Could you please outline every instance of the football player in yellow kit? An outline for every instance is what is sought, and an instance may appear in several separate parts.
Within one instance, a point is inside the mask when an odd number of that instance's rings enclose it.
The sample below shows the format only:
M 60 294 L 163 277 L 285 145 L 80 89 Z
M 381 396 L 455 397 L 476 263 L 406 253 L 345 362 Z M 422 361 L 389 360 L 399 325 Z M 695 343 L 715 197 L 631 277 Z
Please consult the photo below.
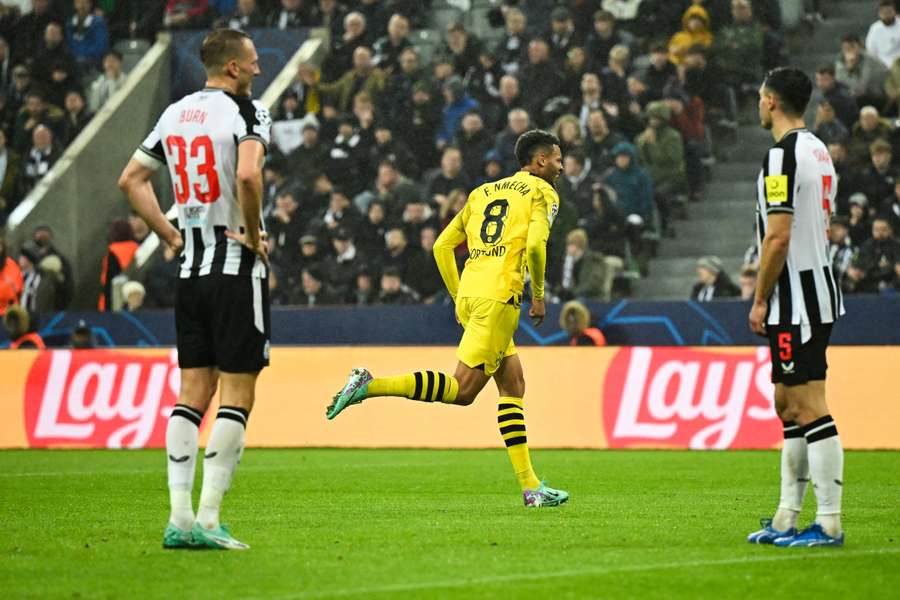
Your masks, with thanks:
M 470 405 L 490 379 L 494 379 L 499 390 L 498 423 L 527 507 L 558 506 L 568 499 L 568 492 L 551 488 L 536 477 L 530 461 L 523 410 L 524 382 L 523 369 L 512 337 L 518 325 L 526 268 L 530 276 L 532 296 L 529 314 L 538 324 L 544 319 L 544 277 L 546 261 L 546 246 L 551 226 L 559 208 L 559 198 L 553 186 L 562 169 L 562 158 L 558 138 L 544 131 L 532 130 L 520 135 L 514 151 L 522 169 L 510 177 L 481 185 L 470 193 L 466 205 L 440 235 L 434 247 L 434 256 L 448 291 L 456 305 L 456 317 L 465 330 L 457 351 L 458 365 L 453 376 L 431 370 L 375 379 L 365 368 L 353 369 L 347 382 L 327 409 L 327 418 L 332 419 L 348 406 L 379 396 L 398 396 L 418 401 Z M 470 255 L 460 278 L 454 256 L 454 249 L 465 240 Z

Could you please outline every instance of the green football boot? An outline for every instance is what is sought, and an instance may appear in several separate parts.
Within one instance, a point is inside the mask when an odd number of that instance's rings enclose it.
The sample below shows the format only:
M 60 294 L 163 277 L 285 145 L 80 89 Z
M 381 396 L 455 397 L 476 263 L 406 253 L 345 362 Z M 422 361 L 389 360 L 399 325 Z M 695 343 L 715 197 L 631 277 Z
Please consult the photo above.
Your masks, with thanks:
M 558 506 L 566 502 L 569 498 L 568 492 L 552 488 L 548 486 L 542 481 L 538 490 L 526 490 L 522 493 L 525 506 L 529 508 L 550 507 Z
M 179 528 L 174 524 L 169 521 L 164 533 L 163 548 L 168 549 L 183 549 L 196 548 L 197 546 L 194 541 L 191 530 L 186 531 Z
M 333 402 L 326 410 L 326 415 L 329 420 L 333 419 L 342 411 L 349 406 L 361 403 L 367 396 L 368 387 L 374 377 L 364 368 L 353 368 L 346 384 L 333 398 Z
M 227 550 L 245 550 L 250 548 L 249 545 L 243 543 L 232 537 L 226 525 L 220 524 L 217 528 L 210 530 L 206 529 L 198 523 L 194 523 L 192 530 L 193 540 L 198 546 L 207 548 Z

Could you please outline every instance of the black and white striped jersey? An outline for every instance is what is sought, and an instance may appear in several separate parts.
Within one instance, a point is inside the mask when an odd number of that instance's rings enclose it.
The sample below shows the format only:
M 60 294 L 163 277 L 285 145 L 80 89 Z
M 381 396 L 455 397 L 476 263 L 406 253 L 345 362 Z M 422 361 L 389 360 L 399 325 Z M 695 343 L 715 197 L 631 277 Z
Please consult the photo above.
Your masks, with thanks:
M 767 215 L 780 212 L 793 214 L 789 248 L 786 262 L 769 301 L 769 312 L 766 323 L 772 325 L 803 325 L 832 323 L 845 313 L 840 290 L 832 271 L 828 231 L 835 204 L 837 177 L 827 148 L 820 140 L 806 129 L 788 131 L 768 152 L 758 179 L 757 226 L 760 249 L 767 227 Z
M 186 96 L 166 109 L 135 155 L 146 166 L 156 168 L 166 163 L 170 174 L 178 210 L 178 223 L 185 243 L 181 259 L 179 278 L 201 277 L 212 273 L 259 277 L 266 276 L 265 266 L 252 251 L 225 236 L 226 230 L 244 232 L 244 222 L 237 196 L 236 179 L 238 144 L 249 139 L 259 140 L 268 149 L 271 121 L 267 108 L 257 101 L 233 95 L 220 89 L 208 88 Z

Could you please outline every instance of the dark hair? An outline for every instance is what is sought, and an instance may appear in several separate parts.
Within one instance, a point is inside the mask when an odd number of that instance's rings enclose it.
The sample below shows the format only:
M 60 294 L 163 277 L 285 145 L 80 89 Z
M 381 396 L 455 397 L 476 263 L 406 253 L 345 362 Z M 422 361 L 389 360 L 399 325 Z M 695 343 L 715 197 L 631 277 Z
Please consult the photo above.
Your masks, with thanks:
M 399 268 L 391 266 L 384 269 L 382 273 L 382 277 L 396 277 L 402 279 L 401 272 Z
M 238 30 L 224 28 L 215 30 L 206 36 L 201 45 L 200 54 L 201 61 L 207 71 L 221 69 L 229 61 L 237 57 L 244 44 L 244 40 L 251 39 L 248 34 Z
M 827 74 L 833 77 L 835 76 L 835 69 L 833 64 L 825 64 L 816 69 L 816 74 Z
M 536 153 L 540 151 L 551 151 L 552 147 L 560 145 L 560 140 L 554 135 L 546 131 L 537 129 L 533 129 L 522 134 L 518 139 L 515 146 L 515 154 L 520 166 L 526 166 L 531 163 Z
M 845 43 L 852 43 L 861 45 L 862 43 L 860 37 L 855 33 L 848 33 L 843 37 L 842 42 Z
M 768 72 L 764 81 L 764 87 L 777 95 L 781 102 L 783 111 L 792 116 L 800 116 L 804 113 L 812 93 L 812 83 L 805 73 L 795 67 L 778 67 Z
M 317 264 L 313 264 L 308 266 L 303 269 L 309 276 L 321 283 L 324 279 L 324 273 L 321 267 Z
M 105 53 L 104 58 L 104 59 L 111 56 L 114 57 L 120 61 L 120 62 L 123 61 L 123 55 L 119 52 L 115 50 L 110 50 Z
M 585 166 L 586 157 L 583 151 L 579 150 L 577 150 L 567 153 L 567 158 L 571 158 L 577 162 L 582 166 Z
M 127 241 L 134 241 L 134 236 L 133 231 L 130 223 L 125 219 L 118 218 L 113 220 L 109 225 L 108 234 L 108 239 L 109 243 L 113 243 Z
M 895 6 L 894 0 L 881 0 L 879 3 L 879 9 L 886 6 L 889 6 L 893 8 L 897 8 Z

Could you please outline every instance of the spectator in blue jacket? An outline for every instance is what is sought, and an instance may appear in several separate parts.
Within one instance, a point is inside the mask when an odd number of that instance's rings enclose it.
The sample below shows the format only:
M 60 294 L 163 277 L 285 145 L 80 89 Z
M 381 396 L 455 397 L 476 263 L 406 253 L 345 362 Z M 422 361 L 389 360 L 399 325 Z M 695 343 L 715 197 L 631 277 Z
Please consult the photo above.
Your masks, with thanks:
M 109 47 L 109 36 L 106 22 L 103 16 L 94 13 L 93 0 L 74 0 L 75 13 L 65 24 L 65 35 L 67 44 L 79 65 L 88 70 L 96 70 Z
M 628 142 L 619 142 L 612 151 L 616 165 L 611 169 L 604 180 L 616 193 L 618 206 L 623 214 L 627 217 L 633 215 L 639 215 L 644 223 L 650 225 L 653 211 L 653 185 L 649 174 L 637 163 L 635 146 Z
M 615 193 L 618 206 L 625 218 L 625 230 L 634 260 L 628 269 L 638 271 L 643 278 L 648 275 L 649 258 L 652 251 L 651 247 L 643 242 L 645 231 L 653 229 L 654 190 L 652 181 L 647 171 L 637 163 L 637 150 L 633 144 L 622 141 L 613 147 L 614 166 L 606 173 L 605 182 Z
M 451 142 L 465 114 L 470 111 L 478 108 L 478 102 L 467 94 L 462 79 L 456 76 L 451 76 L 443 86 L 443 93 L 445 101 L 443 109 L 443 122 L 437 133 L 437 142 L 441 148 Z

